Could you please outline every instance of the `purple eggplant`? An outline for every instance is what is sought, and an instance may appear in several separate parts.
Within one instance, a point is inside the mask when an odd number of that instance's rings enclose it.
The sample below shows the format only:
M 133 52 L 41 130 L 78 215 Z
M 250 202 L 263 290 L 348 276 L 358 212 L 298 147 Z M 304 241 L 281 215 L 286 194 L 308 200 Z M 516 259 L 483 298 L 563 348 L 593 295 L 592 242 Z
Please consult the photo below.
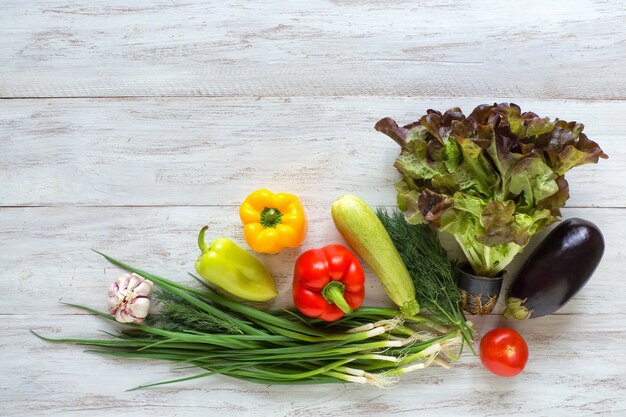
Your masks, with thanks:
M 587 282 L 593 274 L 603 255 L 604 249 L 604 240 L 599 228 L 589 221 L 577 218 L 572 218 L 563 221 L 553 230 L 548 235 L 529 256 L 509 288 L 506 299 L 506 309 L 503 316 L 521 319 L 534 318 L 552 314 L 568 302 Z

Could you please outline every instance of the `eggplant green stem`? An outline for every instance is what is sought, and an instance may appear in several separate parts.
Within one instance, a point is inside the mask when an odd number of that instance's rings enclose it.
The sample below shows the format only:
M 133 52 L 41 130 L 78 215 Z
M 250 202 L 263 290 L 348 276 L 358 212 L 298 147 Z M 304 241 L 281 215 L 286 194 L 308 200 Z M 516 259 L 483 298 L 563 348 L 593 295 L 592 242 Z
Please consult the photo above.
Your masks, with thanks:
M 530 318 L 532 314 L 532 310 L 530 310 L 525 306 L 523 305 L 526 300 L 521 299 L 513 297 L 508 297 L 506 300 L 506 307 L 503 315 L 506 319 L 513 318 L 520 320 L 524 320 Z

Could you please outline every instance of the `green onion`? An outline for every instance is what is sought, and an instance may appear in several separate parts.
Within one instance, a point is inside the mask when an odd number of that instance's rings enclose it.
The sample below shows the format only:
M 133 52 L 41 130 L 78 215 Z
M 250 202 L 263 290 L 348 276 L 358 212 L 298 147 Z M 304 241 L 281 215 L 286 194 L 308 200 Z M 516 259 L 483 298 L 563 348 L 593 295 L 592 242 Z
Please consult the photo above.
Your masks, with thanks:
M 142 385 L 135 389 L 180 382 L 219 374 L 255 383 L 270 384 L 314 384 L 344 382 L 360 383 L 383 387 L 396 383 L 399 375 L 427 367 L 433 363 L 449 368 L 449 363 L 439 356 L 443 354 L 453 361 L 461 344 L 461 335 L 458 329 L 450 330 L 423 316 L 403 317 L 394 309 L 371 307 L 362 307 L 331 326 L 288 310 L 268 312 L 230 300 L 216 293 L 201 280 L 195 278 L 205 286 L 201 289 L 175 282 L 141 270 L 104 255 L 111 263 L 152 281 L 161 290 L 154 292 L 163 314 L 152 318 L 143 324 L 124 324 L 122 333 L 105 333 L 112 338 L 79 339 L 75 338 L 52 339 L 32 332 L 44 340 L 57 343 L 69 343 L 89 346 L 88 352 L 119 357 L 169 361 L 185 367 L 191 366 L 203 370 L 196 375 Z M 88 307 L 69 304 L 87 311 L 109 321 L 115 321 L 114 316 Z

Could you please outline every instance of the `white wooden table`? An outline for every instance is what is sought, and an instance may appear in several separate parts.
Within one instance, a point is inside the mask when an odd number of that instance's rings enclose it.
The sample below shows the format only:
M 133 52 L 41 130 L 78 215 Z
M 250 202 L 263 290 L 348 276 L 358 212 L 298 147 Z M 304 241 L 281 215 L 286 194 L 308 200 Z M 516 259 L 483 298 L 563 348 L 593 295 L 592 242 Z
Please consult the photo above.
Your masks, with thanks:
M 3 0 L 0 11 L 0 416 L 127 416 L 328 416 L 427 415 L 552 416 L 626 415 L 626 281 L 623 274 L 626 201 L 626 25 L 624 1 L 563 0 L 550 2 L 351 0 L 322 1 L 78 0 L 71 1 Z M 390 391 L 354 385 L 310 386 L 260 386 L 220 376 L 130 393 L 125 389 L 184 373 L 165 363 L 119 360 L 82 353 L 81 347 L 45 344 L 28 333 L 29 328 L 54 336 L 93 336 L 110 325 L 57 303 L 59 299 L 105 308 L 107 286 L 119 272 L 90 250 L 95 248 L 183 281 L 198 254 L 194 239 L 201 225 L 209 223 L 211 236 L 231 236 L 243 244 L 236 205 L 251 191 L 260 187 L 300 194 L 309 214 L 310 232 L 303 248 L 261 258 L 274 271 L 281 294 L 276 303 L 289 305 L 292 264 L 301 250 L 341 240 L 330 219 L 329 204 L 344 193 L 356 193 L 373 205 L 394 205 L 396 144 L 373 130 L 374 122 L 385 115 L 409 123 L 429 108 L 444 110 L 457 105 L 468 111 L 482 102 L 512 101 L 537 114 L 584 122 L 589 136 L 599 142 L 611 159 L 567 173 L 572 193 L 563 217 L 579 216 L 594 221 L 604 232 L 607 249 L 596 275 L 573 301 L 552 317 L 506 324 L 498 315 L 472 318 L 481 333 L 502 323 L 517 328 L 529 342 L 531 356 L 526 371 L 516 379 L 500 379 L 484 371 L 477 357 L 467 354 L 449 371 L 434 367 L 405 379 Z M 389 303 L 373 276 L 368 274 L 368 305 Z M 512 274 L 524 258 L 522 254 L 511 268 Z

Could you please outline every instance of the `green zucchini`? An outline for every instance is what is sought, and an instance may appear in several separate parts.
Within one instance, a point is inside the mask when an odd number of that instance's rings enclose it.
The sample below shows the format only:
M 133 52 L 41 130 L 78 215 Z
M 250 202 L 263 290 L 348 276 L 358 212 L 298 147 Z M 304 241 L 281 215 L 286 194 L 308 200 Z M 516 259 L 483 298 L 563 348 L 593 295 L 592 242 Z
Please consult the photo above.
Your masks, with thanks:
M 379 279 L 392 301 L 399 307 L 402 313 L 408 316 L 413 316 L 419 313 L 419 305 L 415 298 L 415 287 L 408 271 L 386 230 L 370 206 L 358 197 L 351 195 L 345 195 L 334 202 L 332 206 L 332 217 L 338 230 L 346 241 L 359 256 L 364 260 Z

